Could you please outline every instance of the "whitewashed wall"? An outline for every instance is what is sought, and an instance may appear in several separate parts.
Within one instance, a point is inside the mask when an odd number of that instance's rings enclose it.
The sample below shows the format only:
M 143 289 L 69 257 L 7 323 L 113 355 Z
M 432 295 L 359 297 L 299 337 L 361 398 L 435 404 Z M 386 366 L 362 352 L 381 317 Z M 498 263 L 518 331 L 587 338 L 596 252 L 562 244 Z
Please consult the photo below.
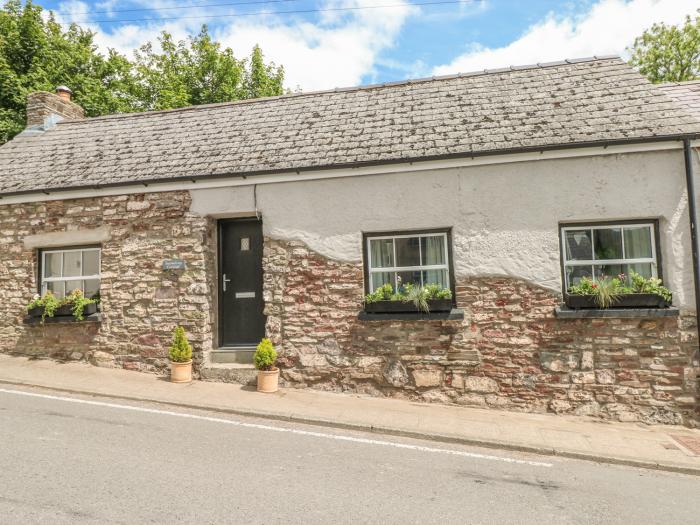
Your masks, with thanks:
M 458 277 L 496 275 L 515 276 L 556 291 L 561 291 L 561 277 L 558 232 L 559 221 L 590 221 L 658 218 L 660 222 L 663 272 L 666 283 L 674 291 L 674 303 L 683 308 L 694 309 L 690 236 L 683 155 L 681 150 L 536 161 L 410 173 L 257 185 L 257 211 L 262 215 L 265 233 L 276 238 L 301 240 L 325 256 L 346 261 L 361 261 L 361 232 L 453 226 L 454 265 Z M 237 188 L 192 190 L 192 211 L 200 214 L 227 217 L 255 213 L 252 185 Z M 696 177 L 700 181 L 700 164 L 694 155 Z

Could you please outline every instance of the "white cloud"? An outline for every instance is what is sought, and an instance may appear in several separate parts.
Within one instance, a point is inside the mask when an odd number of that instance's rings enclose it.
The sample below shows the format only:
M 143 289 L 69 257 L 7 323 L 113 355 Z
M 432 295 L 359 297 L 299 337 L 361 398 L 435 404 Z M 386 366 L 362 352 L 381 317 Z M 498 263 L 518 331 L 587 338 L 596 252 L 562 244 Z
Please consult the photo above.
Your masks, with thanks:
M 84 21 L 105 19 L 108 15 L 62 15 L 61 21 L 78 20 L 97 33 L 95 39 L 101 49 L 113 48 L 126 55 L 147 41 L 154 41 L 162 30 L 170 31 L 177 40 L 182 39 L 199 31 L 202 23 L 208 23 L 213 37 L 227 47 L 231 47 L 237 57 L 247 56 L 255 44 L 260 44 L 267 59 L 285 66 L 286 85 L 293 89 L 299 87 L 306 91 L 359 84 L 364 76 L 371 73 L 380 53 L 392 46 L 407 19 L 420 11 L 410 6 L 408 0 L 392 0 L 391 5 L 403 4 L 392 8 L 323 12 L 314 23 L 299 16 L 289 15 L 281 16 L 267 15 L 252 17 L 221 17 L 215 20 L 184 18 L 147 23 L 118 25 L 111 31 L 108 25 L 99 26 Z M 169 10 L 147 13 L 131 13 L 123 18 L 169 17 L 187 17 L 212 15 L 204 9 L 188 9 L 184 11 Z M 317 8 L 330 8 L 378 5 L 374 0 L 327 0 Z M 80 1 L 72 0 L 61 5 L 61 10 L 75 13 L 89 11 L 88 6 Z M 157 3 L 144 1 L 144 7 L 166 7 L 171 4 L 162 1 Z M 271 9 L 254 7 L 238 12 L 266 11 Z M 230 9 L 221 13 L 236 13 Z M 291 8 L 278 8 L 282 11 Z
M 633 43 L 635 37 L 656 22 L 675 24 L 682 22 L 686 14 L 694 14 L 698 7 L 698 0 L 601 0 L 579 17 L 558 17 L 551 13 L 542 21 L 532 26 L 519 38 L 506 46 L 498 48 L 487 48 L 475 43 L 467 45 L 468 51 L 446 64 L 435 67 L 432 73 L 438 75 L 550 61 L 610 54 L 626 55 L 625 49 Z
M 271 21 L 266 24 L 253 21 L 242 21 L 216 31 L 215 35 L 218 40 L 234 49 L 250 49 L 254 44 L 259 43 L 267 57 L 285 66 L 288 85 L 292 87 L 300 86 L 305 90 L 321 89 L 355 85 L 361 82 L 363 76 L 371 72 L 380 53 L 392 45 L 411 9 L 411 7 L 396 9 L 358 11 L 338 19 L 333 17 L 319 24 L 304 22 L 292 25 L 278 21 Z M 358 3 L 366 3 L 368 0 L 353 0 Z

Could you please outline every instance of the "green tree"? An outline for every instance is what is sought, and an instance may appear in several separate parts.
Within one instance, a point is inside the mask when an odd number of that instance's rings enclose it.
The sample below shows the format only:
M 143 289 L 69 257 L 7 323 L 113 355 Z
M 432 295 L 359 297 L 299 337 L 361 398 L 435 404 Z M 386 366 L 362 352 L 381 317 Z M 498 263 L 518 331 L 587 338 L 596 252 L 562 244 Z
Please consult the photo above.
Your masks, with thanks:
M 262 51 L 256 45 L 248 59 L 237 59 L 230 48 L 223 48 L 211 38 L 206 26 L 202 26 L 200 33 L 186 41 L 175 42 L 168 32 L 160 34 L 158 50 L 149 42 L 136 51 L 133 61 L 113 50 L 103 54 L 98 51 L 93 33 L 74 24 L 64 29 L 51 14 L 44 19 L 41 8 L 28 0 L 23 6 L 21 0 L 8 0 L 0 10 L 0 146 L 24 128 L 26 117 L 26 98 L 29 93 L 40 90 L 51 91 L 61 84 L 69 86 L 74 93 L 74 100 L 84 108 L 88 117 L 125 112 L 175 108 L 185 106 L 283 94 L 284 69 L 272 63 L 265 63 Z
M 636 39 L 631 49 L 631 64 L 635 67 L 653 83 L 693 80 L 700 78 L 700 16 L 696 16 L 694 20 L 687 16 L 684 24 L 677 26 L 668 26 L 662 23 L 655 24 Z
M 255 46 L 249 59 L 238 60 L 230 48 L 222 49 L 221 45 L 211 37 L 205 24 L 199 34 L 184 41 L 175 42 L 169 33 L 163 32 L 158 39 L 160 50 L 156 51 L 151 43 L 144 44 L 135 54 L 135 67 L 140 98 L 146 109 L 166 109 L 199 104 L 223 102 L 234 100 L 279 95 L 283 93 L 284 70 L 273 63 L 266 64 L 260 47 Z
M 32 4 L 30 0 L 23 6 L 20 0 L 9 0 L 0 11 L 0 145 L 24 128 L 25 123 L 26 97 L 31 92 L 42 90 L 52 91 L 58 85 L 64 84 L 70 86 L 74 93 L 76 102 L 82 105 L 89 117 L 109 113 L 135 110 L 134 83 L 130 61 L 112 50 L 106 57 L 99 53 L 93 40 L 94 34 L 73 24 L 64 31 L 51 15 L 45 20 L 41 17 L 42 8 Z
M 244 62 L 244 80 L 245 98 L 257 98 L 280 95 L 283 93 L 283 89 L 284 71 L 282 67 L 278 67 L 273 63 L 269 64 L 265 64 L 263 54 L 260 47 L 257 44 L 253 49 L 250 58 Z

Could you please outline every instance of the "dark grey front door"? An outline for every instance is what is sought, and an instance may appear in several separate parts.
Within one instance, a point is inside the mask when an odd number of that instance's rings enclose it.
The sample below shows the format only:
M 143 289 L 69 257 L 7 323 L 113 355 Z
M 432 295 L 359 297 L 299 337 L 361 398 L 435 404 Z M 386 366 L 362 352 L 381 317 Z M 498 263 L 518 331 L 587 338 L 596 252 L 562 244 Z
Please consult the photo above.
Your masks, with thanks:
M 262 283 L 263 278 L 262 267 L 263 238 L 261 221 L 256 219 L 238 219 L 219 222 L 219 278 L 220 316 L 219 329 L 221 346 L 247 346 L 256 345 L 265 334 L 265 318 L 263 314 Z

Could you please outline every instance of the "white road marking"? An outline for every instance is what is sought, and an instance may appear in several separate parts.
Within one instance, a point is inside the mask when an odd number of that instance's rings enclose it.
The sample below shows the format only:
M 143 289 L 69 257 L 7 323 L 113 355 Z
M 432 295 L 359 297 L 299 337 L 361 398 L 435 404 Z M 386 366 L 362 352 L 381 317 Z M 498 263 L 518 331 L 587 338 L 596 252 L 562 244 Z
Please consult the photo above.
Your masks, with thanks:
M 1 393 L 40 398 L 110 408 L 178 417 L 230 425 L 247 428 L 270 431 L 342 441 L 412 450 L 423 452 L 444 454 L 486 460 L 499 461 L 514 464 L 518 464 L 539 467 L 552 467 L 554 464 L 543 462 L 526 460 L 447 449 L 401 443 L 318 432 L 244 422 L 214 417 L 150 408 L 74 398 L 0 388 Z

